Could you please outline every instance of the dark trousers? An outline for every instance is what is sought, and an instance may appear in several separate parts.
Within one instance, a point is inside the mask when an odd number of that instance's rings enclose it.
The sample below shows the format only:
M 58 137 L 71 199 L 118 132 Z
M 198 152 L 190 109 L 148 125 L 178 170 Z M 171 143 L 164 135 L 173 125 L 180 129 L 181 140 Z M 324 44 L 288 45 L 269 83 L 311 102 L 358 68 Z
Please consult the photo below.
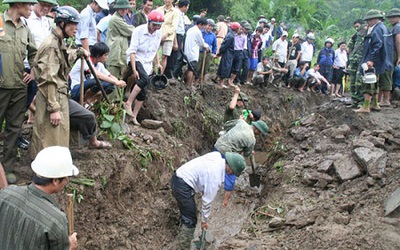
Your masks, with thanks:
M 0 130 L 2 130 L 2 125 L 4 120 L 6 121 L 4 131 L 4 135 L 3 158 L 0 160 L 6 171 L 11 171 L 16 159 L 17 153 L 17 142 L 24 119 L 24 115 L 26 110 L 27 92 L 27 88 L 15 89 L 8 89 L 0 88 Z
M 244 83 L 246 82 L 249 69 L 249 59 L 247 53 L 249 52 L 246 50 L 243 51 L 243 56 L 241 66 L 241 70 L 239 78 L 240 83 Z
M 178 56 L 175 65 L 173 65 L 173 73 L 175 78 L 182 76 L 182 68 L 185 64 L 184 59 L 184 57 L 182 53 L 183 52 L 184 40 L 184 36 L 182 35 L 177 35 L 178 49 Z
M 195 198 L 194 197 L 195 193 L 194 189 L 187 184 L 182 178 L 177 177 L 175 172 L 171 179 L 171 187 L 173 195 L 177 201 L 180 213 L 181 223 L 190 228 L 195 228 L 197 223 L 197 214 Z
M 136 98 L 139 101 L 144 101 L 146 97 L 147 93 L 147 86 L 149 82 L 150 79 L 149 76 L 146 71 L 145 71 L 143 66 L 142 63 L 141 63 L 137 61 L 138 62 L 135 62 L 136 71 L 137 70 L 139 75 L 139 79 L 135 81 L 135 85 L 136 84 L 140 87 L 141 91 L 139 93 Z M 128 82 L 128 77 L 132 75 L 133 73 L 131 65 L 131 62 L 129 62 L 128 65 L 128 69 L 125 76 L 123 80 L 126 82 Z
M 88 140 L 94 136 L 96 132 L 96 119 L 94 113 L 86 109 L 72 99 L 69 99 L 69 108 L 70 126 L 71 128 L 78 129 L 85 140 Z

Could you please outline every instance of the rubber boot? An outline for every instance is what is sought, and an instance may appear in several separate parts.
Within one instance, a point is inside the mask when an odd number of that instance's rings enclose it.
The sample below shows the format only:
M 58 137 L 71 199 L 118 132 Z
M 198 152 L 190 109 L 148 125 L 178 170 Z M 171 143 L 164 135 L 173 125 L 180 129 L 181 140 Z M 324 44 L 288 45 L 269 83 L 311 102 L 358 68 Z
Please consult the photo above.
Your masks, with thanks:
M 192 241 L 195 229 L 196 228 L 188 228 L 187 226 L 183 225 L 182 224 L 181 229 L 178 235 L 178 250 L 189 250 L 191 246 L 191 241 Z
M 378 102 L 378 98 L 373 98 L 371 107 L 369 108 L 373 111 L 381 111 L 381 107 L 380 107 Z

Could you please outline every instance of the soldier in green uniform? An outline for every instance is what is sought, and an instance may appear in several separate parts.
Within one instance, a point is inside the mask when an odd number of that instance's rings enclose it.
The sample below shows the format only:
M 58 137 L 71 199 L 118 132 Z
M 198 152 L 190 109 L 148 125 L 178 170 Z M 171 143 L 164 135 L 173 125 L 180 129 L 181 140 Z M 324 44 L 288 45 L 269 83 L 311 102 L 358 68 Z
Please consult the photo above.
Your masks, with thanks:
M 32 12 L 31 5 L 38 3 L 36 0 L 5 0 L 1 3 L 10 5 L 9 9 L 1 16 L 4 26 L 4 34 L 0 38 L 0 53 L 2 57 L 2 73 L 0 76 L 0 126 L 5 121 L 3 155 L 1 162 L 7 173 L 7 179 L 10 184 L 16 183 L 16 178 L 12 173 L 17 154 L 17 140 L 24 118 L 26 108 L 27 90 L 27 84 L 35 78 L 33 73 L 26 73 L 23 61 L 26 57 L 31 66 L 37 51 L 35 41 L 28 27 L 22 18 L 29 18 Z
M 353 107 L 357 107 L 359 103 L 363 102 L 363 91 L 362 87 L 363 85 L 361 79 L 360 71 L 360 67 L 362 56 L 363 49 L 364 45 L 364 38 L 367 32 L 368 26 L 362 19 L 357 19 L 353 25 L 356 31 L 356 32 L 351 38 L 348 44 L 349 53 L 349 68 L 348 68 L 350 76 L 350 85 L 353 104 L 352 102 Z

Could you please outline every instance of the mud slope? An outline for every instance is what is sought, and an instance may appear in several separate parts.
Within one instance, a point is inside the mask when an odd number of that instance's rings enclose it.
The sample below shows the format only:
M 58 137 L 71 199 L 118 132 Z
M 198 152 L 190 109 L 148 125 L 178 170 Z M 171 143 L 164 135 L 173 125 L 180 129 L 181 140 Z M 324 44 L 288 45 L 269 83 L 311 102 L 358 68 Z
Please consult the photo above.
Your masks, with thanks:
M 257 138 L 256 159 L 263 183 L 260 189 L 250 188 L 247 173 L 238 180 L 238 187 L 228 207 L 221 207 L 221 196 L 217 199 L 213 207 L 210 229 L 207 235 L 208 249 L 400 249 L 399 221 L 383 217 L 383 200 L 399 186 L 399 108 L 392 108 L 360 117 L 338 100 L 308 92 L 303 94 L 291 90 L 270 88 L 256 89 L 250 86 L 245 86 L 241 89 L 250 96 L 249 109 L 262 109 L 264 118 L 272 130 L 268 138 Z M 80 178 L 94 178 L 94 187 L 70 183 L 66 192 L 75 191 L 80 200 L 75 206 L 75 229 L 78 233 L 80 249 L 173 249 L 179 227 L 178 211 L 169 189 L 169 179 L 175 169 L 185 162 L 211 150 L 220 130 L 223 112 L 232 95 L 233 90 L 222 90 L 211 84 L 194 94 L 179 84 L 172 82 L 168 88 L 162 91 L 150 91 L 138 120 L 151 119 L 163 121 L 162 126 L 157 129 L 129 126 L 128 130 L 135 146 L 132 150 L 125 149 L 119 141 L 114 141 L 112 149 L 104 151 L 87 149 L 74 144 L 72 151 L 74 162 L 81 169 Z M 383 174 L 369 165 L 369 171 L 355 161 L 355 148 L 367 148 L 383 154 L 379 160 L 386 162 Z M 357 176 L 348 180 L 342 180 L 338 173 L 340 166 L 353 166 L 350 172 L 360 172 Z M 23 176 L 28 180 L 31 173 L 26 167 L 29 161 L 23 152 L 19 168 Z M 60 195 L 60 200 L 64 204 L 64 195 Z

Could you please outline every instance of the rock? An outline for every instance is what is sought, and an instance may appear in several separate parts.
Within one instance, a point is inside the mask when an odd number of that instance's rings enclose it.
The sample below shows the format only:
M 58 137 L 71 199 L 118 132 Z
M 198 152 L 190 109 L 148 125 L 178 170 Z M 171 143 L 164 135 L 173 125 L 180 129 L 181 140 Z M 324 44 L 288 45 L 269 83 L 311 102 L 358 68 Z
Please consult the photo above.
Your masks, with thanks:
M 300 148 L 303 150 L 307 151 L 311 149 L 311 146 L 309 141 L 307 140 L 303 141 L 300 145 Z
M 333 138 L 337 138 L 335 137 L 341 138 L 345 138 L 349 134 L 351 130 L 349 126 L 347 124 L 343 124 L 338 127 L 333 127 L 326 129 L 321 132 L 324 135 L 329 136 Z
M 383 138 L 381 138 L 373 136 L 367 136 L 369 137 L 365 137 L 365 139 L 372 143 L 374 146 L 380 148 L 385 149 L 385 139 Z
M 342 181 L 350 180 L 360 176 L 362 175 L 362 172 L 353 158 L 348 155 L 343 155 L 341 159 L 334 161 L 333 165 L 337 174 L 339 179 Z
M 269 227 L 272 228 L 277 228 L 282 226 L 284 222 L 281 218 L 275 217 L 274 217 L 270 220 L 269 225 Z
M 337 149 L 336 145 L 332 145 L 330 140 L 326 138 L 321 138 L 316 140 L 315 140 L 313 144 L 314 148 L 316 153 L 322 153 L 333 150 L 333 149 Z
M 304 173 L 302 183 L 309 186 L 313 186 L 318 183 L 316 182 L 324 181 L 319 184 L 324 187 L 329 183 L 333 182 L 334 180 L 335 179 L 331 176 L 327 174 L 318 172 L 313 170 L 310 171 L 307 171 Z M 326 182 L 325 186 L 322 184 Z
M 351 203 L 346 203 L 339 206 L 339 211 L 342 212 L 348 212 L 349 214 L 353 211 L 355 207 L 355 203 L 353 202 L 349 202 Z
M 368 177 L 367 180 L 367 184 L 370 188 L 371 187 L 375 185 L 375 181 L 372 177 Z
M 378 178 L 383 178 L 383 176 L 388 158 L 387 156 L 387 152 L 381 149 L 377 148 L 369 148 L 361 147 L 353 150 L 353 155 L 355 159 L 368 173 L 371 177 Z
M 337 130 L 338 134 L 341 135 L 346 136 L 350 133 L 351 129 L 347 124 L 343 124 L 339 126 Z
M 400 188 L 399 186 L 386 200 L 384 206 L 385 216 L 395 217 L 399 218 L 400 216 Z
M 161 127 L 162 127 L 163 123 L 163 121 L 154 120 L 146 119 L 142 121 L 141 124 L 144 128 L 151 129 L 157 129 Z
M 350 221 L 350 219 L 351 219 L 349 215 L 344 215 L 340 213 L 337 213 L 335 214 L 333 219 L 335 223 L 339 224 L 348 225 Z
M 361 139 L 357 138 L 352 141 L 352 144 L 353 148 L 357 148 L 362 147 L 370 148 L 374 147 L 374 144 L 371 142 L 365 139 Z
M 150 141 L 150 144 L 153 140 L 153 137 L 150 135 L 143 135 L 142 139 L 144 139 L 142 140 L 149 144 Z
M 341 142 L 345 142 L 345 136 L 343 135 L 336 135 L 333 139 L 334 141 L 340 143 Z
M 294 127 L 289 130 L 289 134 L 296 140 L 298 141 L 302 141 L 309 137 L 312 137 L 315 133 L 316 132 L 312 131 L 311 132 L 312 128 L 302 127 Z
M 333 160 L 326 160 L 322 162 L 318 167 L 317 171 L 327 173 L 331 172 L 333 168 Z
M 312 214 L 308 211 L 305 211 L 308 209 L 304 209 L 299 206 L 296 206 L 296 207 L 292 209 L 286 214 L 285 223 L 287 225 L 295 226 L 295 227 L 299 229 L 309 225 L 315 224 L 316 216 Z
M 306 126 L 315 125 L 317 123 L 325 122 L 326 118 L 318 114 L 313 113 L 301 119 L 300 123 L 302 126 Z

